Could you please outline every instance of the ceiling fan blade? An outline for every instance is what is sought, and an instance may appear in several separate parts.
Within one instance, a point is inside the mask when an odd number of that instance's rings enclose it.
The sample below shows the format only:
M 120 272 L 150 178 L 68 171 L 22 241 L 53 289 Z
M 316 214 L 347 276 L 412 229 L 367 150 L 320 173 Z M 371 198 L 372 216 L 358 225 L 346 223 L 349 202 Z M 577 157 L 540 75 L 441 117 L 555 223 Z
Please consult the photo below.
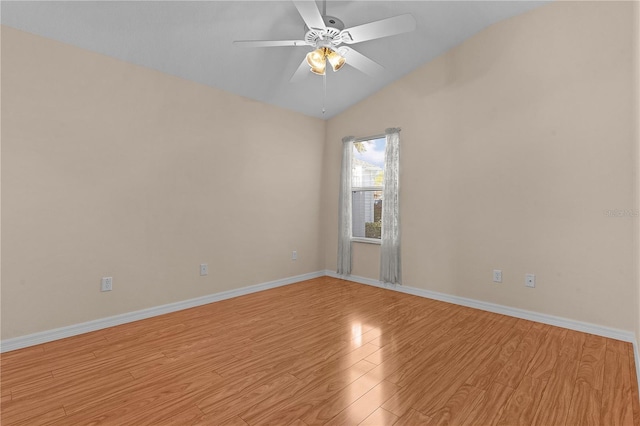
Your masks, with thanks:
M 269 47 L 292 46 L 309 46 L 304 40 L 240 40 L 238 41 L 234 41 L 233 44 L 240 47 Z
M 290 80 L 290 82 L 297 82 L 303 79 L 307 76 L 310 71 L 310 66 L 307 64 L 306 55 L 302 62 L 298 68 L 292 76 Z
M 327 29 L 316 3 L 314 0 L 294 0 L 293 2 L 305 23 L 309 29 L 315 28 L 316 29 Z
M 347 64 L 372 77 L 380 77 L 385 73 L 385 69 L 379 64 L 364 55 L 349 47 L 344 46 L 340 48 L 339 52 L 345 59 Z
M 343 43 L 352 44 L 379 38 L 410 32 L 416 30 L 416 22 L 414 17 L 410 14 L 405 14 L 345 29 L 341 33 Z

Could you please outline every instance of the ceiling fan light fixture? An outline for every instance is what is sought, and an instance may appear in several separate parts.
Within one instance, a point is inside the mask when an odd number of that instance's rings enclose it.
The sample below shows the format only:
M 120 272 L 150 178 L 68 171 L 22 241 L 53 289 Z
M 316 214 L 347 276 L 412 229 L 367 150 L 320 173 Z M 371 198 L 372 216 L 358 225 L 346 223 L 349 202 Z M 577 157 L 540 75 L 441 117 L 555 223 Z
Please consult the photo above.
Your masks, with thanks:
M 344 57 L 336 51 L 327 47 L 320 47 L 308 53 L 306 57 L 306 61 L 311 68 L 312 72 L 319 75 L 324 75 L 326 70 L 326 62 L 328 61 L 334 72 L 343 67 L 346 62 Z

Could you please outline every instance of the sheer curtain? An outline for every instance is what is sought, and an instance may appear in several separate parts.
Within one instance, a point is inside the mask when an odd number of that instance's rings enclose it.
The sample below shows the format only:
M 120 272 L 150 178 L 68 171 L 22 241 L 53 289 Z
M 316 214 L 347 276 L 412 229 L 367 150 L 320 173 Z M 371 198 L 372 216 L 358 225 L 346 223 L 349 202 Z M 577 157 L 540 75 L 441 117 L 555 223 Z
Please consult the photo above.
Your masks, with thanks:
M 385 130 L 386 140 L 382 213 L 382 221 L 380 279 L 383 283 L 401 284 L 401 261 L 400 226 L 399 197 L 399 128 L 390 128 Z
M 351 170 L 353 143 L 355 139 L 352 135 L 342 139 L 343 145 L 341 179 L 339 201 L 339 223 L 338 252 L 337 273 L 341 275 L 350 275 L 351 271 L 351 235 L 352 231 L 351 227 L 352 215 Z

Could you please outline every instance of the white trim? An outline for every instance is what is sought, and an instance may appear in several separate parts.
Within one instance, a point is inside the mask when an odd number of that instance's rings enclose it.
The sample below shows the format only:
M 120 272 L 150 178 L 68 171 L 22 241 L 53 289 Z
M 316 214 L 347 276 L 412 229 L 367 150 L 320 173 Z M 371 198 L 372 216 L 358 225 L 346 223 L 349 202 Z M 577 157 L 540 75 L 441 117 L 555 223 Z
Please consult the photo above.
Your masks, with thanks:
M 559 317 L 482 301 L 402 285 L 385 284 L 377 280 L 353 275 L 347 276 L 339 275 L 332 271 L 327 270 L 326 275 L 332 277 L 397 291 L 404 293 L 487 311 L 546 324 L 614 339 L 633 343 L 636 360 L 636 366 L 638 370 L 638 353 L 635 333 L 627 331 Z
M 353 142 L 359 142 L 372 141 L 380 139 L 386 138 L 386 133 L 384 134 L 376 135 L 372 136 L 368 136 L 354 139 Z
M 351 237 L 351 241 L 353 242 L 364 243 L 368 244 L 381 245 L 381 241 L 380 239 L 376 239 L 363 237 Z
M 0 341 L 0 353 L 23 348 L 85 333 L 123 324 L 194 307 L 274 288 L 287 285 L 306 280 L 325 276 L 324 270 L 258 284 L 208 295 L 200 297 L 108 317 L 36 333 Z
M 640 360 L 638 344 L 637 340 L 635 340 L 631 343 L 633 343 L 634 354 L 636 370 L 636 376 L 638 384 L 638 389 L 640 389 Z
M 382 192 L 384 188 L 383 186 L 352 186 L 351 190 L 353 191 L 351 192 Z

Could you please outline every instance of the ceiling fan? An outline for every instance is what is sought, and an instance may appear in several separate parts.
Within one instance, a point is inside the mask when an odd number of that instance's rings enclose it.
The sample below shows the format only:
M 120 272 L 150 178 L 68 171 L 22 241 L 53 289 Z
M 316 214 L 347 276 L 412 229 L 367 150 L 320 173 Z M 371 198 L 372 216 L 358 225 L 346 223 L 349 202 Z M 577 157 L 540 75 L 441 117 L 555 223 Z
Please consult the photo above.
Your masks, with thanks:
M 370 76 L 376 76 L 385 70 L 382 66 L 369 58 L 346 45 L 348 45 L 409 32 L 415 30 L 416 22 L 412 14 L 405 14 L 345 29 L 342 21 L 338 18 L 326 15 L 326 0 L 323 8 L 325 13 L 321 14 L 316 2 L 311 0 L 292 0 L 306 25 L 306 32 L 303 40 L 246 40 L 234 41 L 234 44 L 243 47 L 271 47 L 294 46 L 309 46 L 315 49 L 307 54 L 289 81 L 295 82 L 306 76 L 309 71 L 319 75 L 325 75 L 327 61 L 334 72 L 347 64 Z

